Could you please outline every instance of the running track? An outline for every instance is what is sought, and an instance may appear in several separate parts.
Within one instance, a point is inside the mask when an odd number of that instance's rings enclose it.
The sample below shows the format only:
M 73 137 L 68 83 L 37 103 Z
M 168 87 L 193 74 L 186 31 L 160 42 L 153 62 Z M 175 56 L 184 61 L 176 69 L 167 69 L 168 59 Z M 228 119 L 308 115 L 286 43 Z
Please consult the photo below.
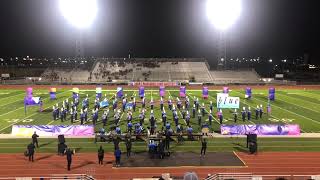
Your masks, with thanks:
M 173 176 L 183 176 L 184 173 L 188 171 L 195 171 L 202 179 L 209 173 L 219 173 L 223 172 L 232 173 L 244 173 L 246 172 L 261 175 L 313 175 L 320 174 L 320 152 L 264 152 L 257 155 L 250 155 L 243 153 L 236 153 L 246 165 L 246 167 L 182 167 L 160 168 L 112 168 L 113 154 L 105 154 L 105 165 L 101 166 L 97 165 L 97 155 L 94 153 L 80 153 L 75 155 L 73 159 L 72 169 L 70 172 L 66 171 L 66 158 L 53 154 L 48 154 L 44 153 L 40 154 L 35 154 L 35 163 L 28 162 L 26 157 L 22 154 L 0 154 L 0 177 L 34 177 L 49 176 L 52 174 L 65 174 L 69 173 L 78 174 L 89 174 L 98 179 L 128 179 L 136 177 L 146 177 L 159 176 L 163 173 L 169 173 Z

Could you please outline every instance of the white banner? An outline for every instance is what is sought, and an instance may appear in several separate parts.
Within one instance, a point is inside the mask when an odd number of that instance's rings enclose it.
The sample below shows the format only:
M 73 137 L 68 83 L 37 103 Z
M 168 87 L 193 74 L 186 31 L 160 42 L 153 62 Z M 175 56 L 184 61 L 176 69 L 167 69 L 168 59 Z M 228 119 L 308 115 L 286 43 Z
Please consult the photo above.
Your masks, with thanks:
M 1 77 L 4 78 L 9 78 L 10 76 L 10 74 L 1 74 Z
M 225 93 L 218 93 L 217 96 L 217 108 L 236 108 L 238 109 L 240 105 L 240 98 L 238 97 L 231 97 L 227 94 Z

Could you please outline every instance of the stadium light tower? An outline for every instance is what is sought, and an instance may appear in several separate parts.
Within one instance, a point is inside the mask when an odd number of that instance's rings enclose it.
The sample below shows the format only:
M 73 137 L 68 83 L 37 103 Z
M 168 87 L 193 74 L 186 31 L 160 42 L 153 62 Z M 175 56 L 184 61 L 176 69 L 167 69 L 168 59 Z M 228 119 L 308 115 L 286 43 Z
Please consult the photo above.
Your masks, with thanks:
M 95 0 L 59 0 L 59 7 L 62 14 L 65 19 L 73 26 L 78 30 L 78 35 L 76 39 L 75 47 L 76 51 L 75 54 L 76 58 L 81 58 L 84 56 L 82 39 L 82 35 L 83 31 L 91 26 L 95 19 L 98 11 L 97 1 Z
M 236 21 L 239 17 L 241 13 L 242 7 L 242 1 L 240 0 L 207 0 L 206 9 L 207 16 L 210 21 L 214 26 L 215 28 L 219 30 L 218 50 L 218 68 L 223 67 L 226 63 L 226 58 L 227 60 L 226 53 L 226 35 L 228 28 L 230 28 Z

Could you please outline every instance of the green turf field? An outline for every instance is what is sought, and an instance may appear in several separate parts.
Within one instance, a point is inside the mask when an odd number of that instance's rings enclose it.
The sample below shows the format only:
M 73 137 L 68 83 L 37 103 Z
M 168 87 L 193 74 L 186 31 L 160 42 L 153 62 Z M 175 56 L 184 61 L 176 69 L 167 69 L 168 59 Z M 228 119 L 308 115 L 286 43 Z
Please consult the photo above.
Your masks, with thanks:
M 244 122 L 251 124 L 264 123 L 262 124 L 278 123 L 299 124 L 301 128 L 302 132 L 320 132 L 320 91 L 312 90 L 276 90 L 276 100 L 271 102 L 272 112 L 269 116 L 265 114 L 262 119 L 249 121 Z M 25 90 L 0 90 L 0 133 L 11 133 L 11 126 L 15 124 L 24 125 L 45 125 L 50 124 L 54 125 L 63 124 L 70 124 L 70 120 L 61 123 L 60 120 L 53 121 L 52 116 L 52 106 L 57 103 L 61 106 L 63 100 L 69 98 L 70 102 L 72 93 L 70 89 L 58 90 L 57 95 L 57 100 L 49 100 L 48 89 L 37 90 L 35 87 L 33 91 L 34 96 L 38 96 L 42 97 L 44 105 L 44 112 L 39 112 L 39 106 L 28 107 L 26 116 L 24 112 L 23 99 L 25 95 Z M 253 89 L 252 99 L 248 100 L 244 99 L 244 90 L 234 90 L 230 92 L 230 96 L 237 96 L 241 98 L 241 106 L 250 107 L 254 118 L 254 110 L 256 106 L 262 104 L 265 110 L 267 103 L 268 90 L 257 90 Z M 199 98 L 201 105 L 203 101 L 209 111 L 209 101 L 213 101 L 216 106 L 216 94 L 222 90 L 209 91 L 209 100 L 202 100 L 202 89 L 198 90 L 187 90 L 187 95 L 190 96 L 190 104 L 192 105 L 194 96 Z M 145 93 L 148 111 L 145 118 L 149 118 L 150 108 L 148 103 L 153 96 L 154 101 L 160 100 L 158 89 L 154 89 L 146 88 Z M 80 92 L 80 105 L 84 97 L 88 94 L 90 101 L 90 106 L 92 109 L 94 101 L 95 95 L 95 90 L 82 90 Z M 223 109 L 224 120 L 223 124 L 233 124 L 233 117 L 231 109 Z M 174 101 L 180 92 L 176 89 L 166 89 L 166 100 L 171 95 Z M 158 129 L 162 127 L 160 110 L 159 105 L 156 105 L 154 110 L 157 120 Z M 175 130 L 172 114 L 169 110 L 166 102 L 165 104 L 167 115 L 167 120 L 172 124 Z M 126 131 L 126 113 L 122 113 L 120 124 L 123 131 Z M 138 121 L 139 110 L 142 106 L 137 103 L 137 111 L 133 113 L 134 123 Z M 123 92 L 129 96 L 135 95 L 138 102 L 137 90 L 126 90 Z M 116 90 L 104 90 L 103 92 L 107 97 L 111 99 Z M 195 131 L 199 131 L 196 118 L 191 118 L 191 123 Z M 110 116 L 107 125 L 107 131 L 113 123 L 113 111 L 111 110 Z M 212 130 L 219 131 L 219 123 L 215 118 L 213 122 Z M 180 117 L 179 122 L 185 126 L 182 116 L 179 112 Z M 95 129 L 101 128 L 102 124 L 99 122 Z M 242 124 L 241 118 L 239 114 L 238 124 Z M 149 121 L 145 120 L 144 127 L 148 126 Z M 102 110 L 99 111 L 99 119 L 101 118 Z M 91 109 L 89 109 L 89 117 L 91 117 Z M 208 120 L 207 114 L 203 119 Z M 91 124 L 90 120 L 87 124 Z M 217 109 L 214 109 L 215 114 Z M 79 124 L 79 121 L 74 124 Z M 78 111 L 78 118 L 80 113 Z

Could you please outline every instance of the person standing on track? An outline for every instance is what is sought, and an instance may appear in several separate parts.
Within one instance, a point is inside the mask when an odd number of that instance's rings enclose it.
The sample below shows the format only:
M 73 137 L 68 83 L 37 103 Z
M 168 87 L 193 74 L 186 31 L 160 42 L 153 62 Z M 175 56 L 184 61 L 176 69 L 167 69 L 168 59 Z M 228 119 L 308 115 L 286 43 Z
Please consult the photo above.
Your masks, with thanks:
M 201 139 L 201 145 L 202 143 L 201 152 L 201 156 L 200 154 L 201 158 L 203 156 L 204 157 L 206 153 L 207 143 L 206 137 L 204 137 L 204 134 Z
M 102 145 L 100 145 L 100 148 L 98 150 L 98 158 L 99 166 L 100 164 L 103 165 L 104 153 L 104 148 L 103 150 Z
M 67 159 L 67 168 L 69 172 L 71 169 L 72 157 L 75 153 L 74 149 L 73 151 L 69 148 L 68 147 L 65 151 L 65 152 Z
M 114 153 L 116 161 L 116 167 L 119 167 L 120 165 L 121 155 L 121 151 L 119 148 L 115 150 Z
M 40 136 L 36 134 L 36 131 L 34 131 L 34 134 L 32 136 L 32 142 L 34 146 L 36 143 L 36 147 L 39 148 L 38 144 L 38 140 L 36 139 Z
M 131 136 L 128 136 L 126 139 L 126 145 L 127 157 L 130 157 L 131 155 L 131 151 L 132 145 Z
M 34 160 L 34 154 L 35 150 L 34 152 L 35 148 L 35 147 L 33 143 L 30 143 L 27 147 L 27 149 L 28 153 L 27 153 L 29 158 L 30 159 L 28 160 L 33 162 Z

